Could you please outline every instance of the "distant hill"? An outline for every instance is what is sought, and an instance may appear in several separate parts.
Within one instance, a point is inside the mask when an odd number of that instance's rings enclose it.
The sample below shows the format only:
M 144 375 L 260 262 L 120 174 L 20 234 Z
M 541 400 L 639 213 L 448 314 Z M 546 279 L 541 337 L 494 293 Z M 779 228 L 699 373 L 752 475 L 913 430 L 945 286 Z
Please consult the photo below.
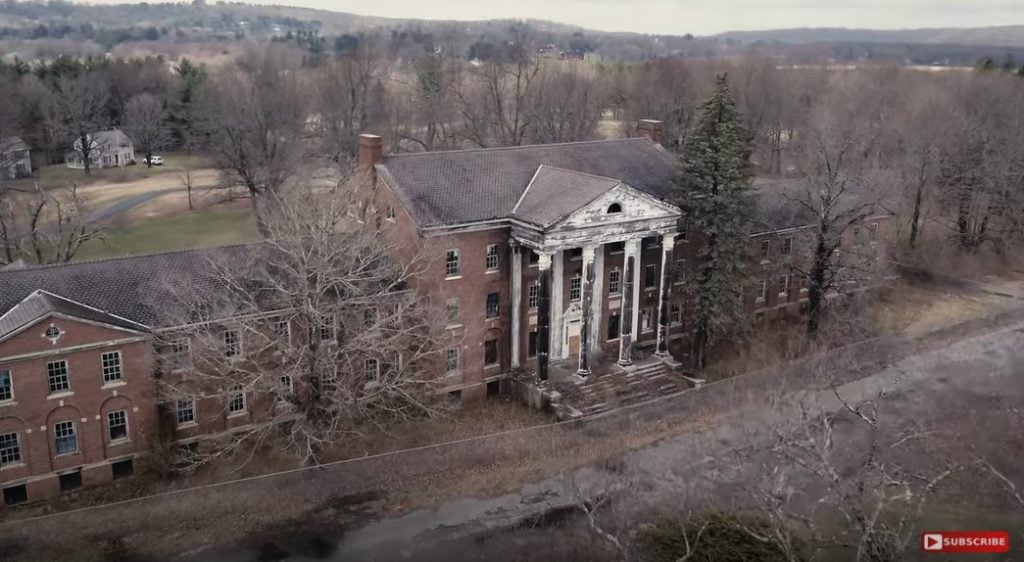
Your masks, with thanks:
M 749 31 L 734 31 L 722 33 L 714 37 L 746 43 L 773 43 L 796 44 L 823 43 L 864 43 L 991 46 L 1024 47 L 1024 25 L 1012 25 L 975 28 L 931 28 L 896 30 L 881 30 L 838 28 L 803 28 Z

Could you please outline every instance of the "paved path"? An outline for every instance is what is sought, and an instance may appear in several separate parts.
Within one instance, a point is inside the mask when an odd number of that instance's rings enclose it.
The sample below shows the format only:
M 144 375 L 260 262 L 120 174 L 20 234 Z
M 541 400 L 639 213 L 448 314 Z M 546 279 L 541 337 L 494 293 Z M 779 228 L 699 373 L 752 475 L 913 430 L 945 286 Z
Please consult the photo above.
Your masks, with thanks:
M 435 508 L 416 511 L 401 517 L 374 522 L 340 537 L 318 538 L 311 548 L 308 537 L 273 546 L 276 555 L 267 559 L 266 552 L 245 546 L 210 550 L 190 559 L 200 561 L 274 559 L 288 552 L 287 560 L 385 560 L 414 559 L 421 560 L 486 559 L 472 539 L 495 529 L 507 528 L 549 511 L 576 504 L 572 486 L 593 491 L 607 481 L 607 472 L 585 467 L 572 473 L 530 484 L 514 493 L 492 498 L 466 498 L 445 503 Z M 941 349 L 911 356 L 882 371 L 839 387 L 838 392 L 852 405 L 871 400 L 885 401 L 903 422 L 916 423 L 928 415 L 956 418 L 956 407 L 977 408 L 971 397 L 984 400 L 996 395 L 1007 402 L 1011 411 L 1024 413 L 1024 324 L 962 341 Z M 685 475 L 728 456 L 732 451 L 769 446 L 774 435 L 764 428 L 793 426 L 799 418 L 798 402 L 822 412 L 841 410 L 843 405 L 830 390 L 803 393 L 774 407 L 764 406 L 723 413 L 709 430 L 668 439 L 650 447 L 628 453 L 619 472 L 644 480 L 645 484 L 664 482 L 670 474 Z
M 137 195 L 131 196 L 116 202 L 106 207 L 92 212 L 87 216 L 87 220 L 91 222 L 103 222 L 108 220 L 119 214 L 123 213 L 146 203 L 160 196 L 171 193 L 185 191 L 185 188 L 169 188 L 160 190 L 148 192 Z

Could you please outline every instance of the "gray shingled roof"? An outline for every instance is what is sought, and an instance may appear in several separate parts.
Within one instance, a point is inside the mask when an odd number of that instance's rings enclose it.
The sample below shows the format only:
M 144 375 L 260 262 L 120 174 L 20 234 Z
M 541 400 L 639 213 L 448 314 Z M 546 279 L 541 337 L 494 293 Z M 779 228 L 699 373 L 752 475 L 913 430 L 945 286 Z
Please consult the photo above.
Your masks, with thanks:
M 512 216 L 542 227 L 546 227 L 560 220 L 620 184 L 618 180 L 545 165 L 541 165 L 512 212 Z
M 510 217 L 514 207 L 540 166 L 545 165 L 615 179 L 660 199 L 665 199 L 677 174 L 674 158 L 661 147 L 644 138 L 610 140 L 486 149 L 390 155 L 377 168 L 381 175 L 395 190 L 420 227 L 442 226 Z
M 14 136 L 10 136 L 8 137 L 0 138 L 0 154 L 10 152 L 30 149 L 29 145 L 23 141 L 20 137 Z
M 209 267 L 208 257 L 215 256 L 219 259 L 225 254 L 235 254 L 244 250 L 246 246 L 232 246 L 222 248 L 190 250 L 177 252 L 28 268 L 0 270 L 0 315 L 15 307 L 35 291 L 42 290 L 77 303 L 151 327 L 160 327 L 161 319 L 158 309 L 161 300 L 170 298 L 166 285 L 172 279 L 185 278 L 201 281 Z
M 38 289 L 31 294 L 0 317 L 0 339 L 52 313 L 60 313 L 84 319 L 133 330 L 145 330 L 146 326 L 140 324 L 82 304 Z
M 110 130 L 97 132 L 92 135 L 92 137 L 97 146 L 104 148 L 112 148 L 120 146 L 127 146 L 132 144 L 131 139 L 119 129 L 112 129 Z

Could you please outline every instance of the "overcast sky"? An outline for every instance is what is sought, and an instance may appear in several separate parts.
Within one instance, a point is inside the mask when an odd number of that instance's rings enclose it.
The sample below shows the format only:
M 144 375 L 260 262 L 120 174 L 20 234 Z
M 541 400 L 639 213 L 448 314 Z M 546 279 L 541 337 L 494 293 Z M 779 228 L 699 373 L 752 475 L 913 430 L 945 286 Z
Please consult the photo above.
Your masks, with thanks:
M 294 5 L 381 16 L 438 19 L 535 18 L 564 22 L 600 30 L 645 32 L 669 34 L 711 34 L 723 31 L 799 27 L 856 27 L 885 29 L 932 27 L 963 27 L 1024 24 L 1024 0 L 527 0 L 276 0 L 270 3 Z

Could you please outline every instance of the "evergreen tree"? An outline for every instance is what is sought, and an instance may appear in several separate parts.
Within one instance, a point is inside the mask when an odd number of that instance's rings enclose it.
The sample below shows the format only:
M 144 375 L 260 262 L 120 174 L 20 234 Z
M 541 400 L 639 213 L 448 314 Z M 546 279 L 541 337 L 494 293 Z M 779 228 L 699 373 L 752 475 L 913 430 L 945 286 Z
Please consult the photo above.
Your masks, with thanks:
M 741 329 L 745 317 L 744 292 L 746 285 L 745 267 L 749 229 L 754 210 L 751 194 L 751 176 L 748 159 L 750 153 L 749 138 L 732 98 L 726 75 L 718 76 L 713 94 L 702 106 L 702 117 L 687 146 L 677 187 L 680 206 L 688 216 L 688 224 L 702 234 L 704 241 L 697 254 L 694 274 L 696 298 L 694 350 L 693 359 L 699 368 L 706 367 L 708 349 L 722 337 Z

